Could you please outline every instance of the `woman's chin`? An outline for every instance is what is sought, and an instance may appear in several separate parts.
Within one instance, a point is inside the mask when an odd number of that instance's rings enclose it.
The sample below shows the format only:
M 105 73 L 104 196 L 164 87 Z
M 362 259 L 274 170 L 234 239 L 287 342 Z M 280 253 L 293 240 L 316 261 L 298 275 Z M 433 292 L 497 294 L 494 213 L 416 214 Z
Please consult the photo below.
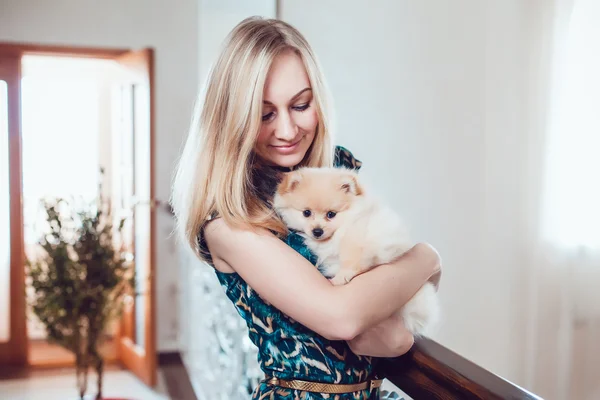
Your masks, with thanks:
M 283 154 L 277 150 L 273 150 L 268 152 L 267 157 L 262 157 L 268 164 L 277 166 L 285 168 L 291 168 L 296 166 L 301 163 L 305 156 L 308 149 L 299 149 L 299 150 L 289 154 Z
M 292 168 L 296 166 L 301 163 L 304 157 L 304 154 L 300 154 L 296 155 L 295 154 L 293 155 L 279 156 L 274 160 L 274 164 L 281 167 L 288 168 Z

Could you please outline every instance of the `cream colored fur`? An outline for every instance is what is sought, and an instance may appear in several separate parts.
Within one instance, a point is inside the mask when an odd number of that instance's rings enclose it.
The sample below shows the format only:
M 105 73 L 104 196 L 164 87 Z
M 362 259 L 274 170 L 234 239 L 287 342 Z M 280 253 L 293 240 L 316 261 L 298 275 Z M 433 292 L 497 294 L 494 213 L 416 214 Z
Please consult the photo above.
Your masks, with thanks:
M 302 168 L 296 171 L 288 173 L 278 188 L 274 200 L 275 208 L 289 228 L 296 230 L 304 237 L 306 244 L 317 257 L 319 270 L 336 285 L 345 284 L 356 276 L 382 264 L 390 263 L 402 255 L 413 246 L 406 228 L 397 214 L 366 193 L 355 171 L 336 168 Z M 437 322 L 439 314 L 439 304 L 436 290 L 432 284 L 426 283 L 400 311 L 406 328 L 416 336 L 427 335 Z M 324 232 L 317 238 L 312 232 L 319 228 Z M 334 218 L 327 218 L 330 212 L 336 212 Z M 306 216 L 306 210 L 310 211 L 310 216 Z

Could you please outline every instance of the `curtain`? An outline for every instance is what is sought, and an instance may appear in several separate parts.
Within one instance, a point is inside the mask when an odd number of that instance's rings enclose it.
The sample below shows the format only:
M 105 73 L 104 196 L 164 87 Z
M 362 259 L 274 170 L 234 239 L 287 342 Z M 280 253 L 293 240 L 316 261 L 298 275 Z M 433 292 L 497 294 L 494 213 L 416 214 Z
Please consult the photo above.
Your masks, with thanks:
M 537 26 L 533 30 L 531 79 L 530 172 L 529 178 L 530 236 L 528 262 L 530 289 L 527 309 L 526 366 L 526 386 L 545 399 L 600 399 L 600 295 L 595 291 L 600 289 L 600 23 L 600 0 L 554 0 L 537 3 Z

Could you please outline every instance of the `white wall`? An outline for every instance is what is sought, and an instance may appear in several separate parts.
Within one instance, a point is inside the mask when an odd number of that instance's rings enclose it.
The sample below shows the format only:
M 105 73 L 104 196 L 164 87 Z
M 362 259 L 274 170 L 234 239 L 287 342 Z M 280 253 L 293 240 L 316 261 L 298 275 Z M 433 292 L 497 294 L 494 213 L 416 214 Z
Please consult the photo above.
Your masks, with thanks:
M 438 248 L 444 260 L 444 271 L 440 291 L 446 318 L 436 339 L 470 359 L 511 380 L 521 382 L 519 346 L 521 338 L 519 304 L 522 298 L 519 241 L 520 168 L 524 165 L 523 150 L 513 148 L 523 131 L 521 109 L 523 98 L 522 81 L 524 72 L 523 3 L 517 0 L 488 2 L 473 0 L 440 1 L 436 0 L 359 2 L 306 0 L 302 2 L 283 1 L 280 16 L 304 32 L 320 58 L 333 93 L 338 125 L 337 142 L 350 148 L 364 163 L 363 174 L 379 193 L 406 217 L 418 240 L 428 241 Z
M 199 4 L 199 65 L 200 81 L 202 85 L 205 81 L 211 65 L 216 59 L 223 41 L 228 33 L 240 22 L 247 17 L 256 16 L 262 16 L 266 18 L 274 18 L 276 11 L 276 0 L 255 0 L 251 1 L 239 0 L 198 0 Z
M 3 0 L 0 6 L 0 41 L 14 41 L 47 44 L 129 48 L 154 47 L 156 59 L 156 145 L 157 199 L 168 200 L 173 166 L 180 149 L 180 144 L 189 124 L 193 102 L 198 88 L 198 25 L 197 0 L 179 0 L 175 3 L 159 0 L 106 0 L 102 1 L 36 0 Z M 158 350 L 177 349 L 178 313 L 172 311 L 178 308 L 178 259 L 174 244 L 166 237 L 173 231 L 170 217 L 161 214 L 158 218 L 157 231 L 158 242 L 157 257 L 157 320 Z

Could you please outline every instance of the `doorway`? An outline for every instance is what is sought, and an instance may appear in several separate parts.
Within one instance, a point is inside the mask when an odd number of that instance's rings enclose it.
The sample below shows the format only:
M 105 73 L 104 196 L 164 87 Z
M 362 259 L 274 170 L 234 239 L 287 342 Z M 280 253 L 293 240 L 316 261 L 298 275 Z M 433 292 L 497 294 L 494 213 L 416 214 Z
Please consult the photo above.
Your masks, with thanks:
M 139 51 L 66 48 L 0 43 L 0 280 L 4 286 L 0 292 L 0 364 L 36 367 L 70 366 L 74 363 L 74 355 L 59 346 L 48 342 L 43 324 L 38 321 L 27 305 L 32 292 L 25 275 L 25 255 L 33 254 L 44 223 L 40 200 L 50 197 L 77 198 L 88 202 L 95 199 L 102 179 L 102 194 L 110 199 L 114 211 L 131 216 L 125 228 L 125 246 L 135 266 L 136 288 L 126 302 L 122 319 L 107 332 L 108 336 L 102 351 L 106 362 L 120 362 L 150 386 L 155 386 L 156 356 L 154 316 L 154 227 L 153 120 L 152 99 L 153 53 L 150 48 Z
M 31 258 L 46 222 L 40 204 L 45 198 L 77 198 L 88 204 L 95 199 L 100 182 L 99 167 L 110 170 L 111 162 L 111 126 L 104 121 L 111 121 L 110 106 L 110 90 L 116 82 L 117 69 L 113 61 L 103 59 L 26 55 L 21 58 L 22 188 L 24 245 L 27 256 Z M 32 366 L 51 366 L 74 362 L 74 356 L 64 348 L 47 342 L 45 328 L 28 307 L 27 314 L 28 363 Z M 107 361 L 116 360 L 113 330 L 102 353 Z M 103 182 L 103 188 L 110 196 L 111 177 L 108 173 Z M 32 301 L 32 288 L 26 279 L 27 305 Z

